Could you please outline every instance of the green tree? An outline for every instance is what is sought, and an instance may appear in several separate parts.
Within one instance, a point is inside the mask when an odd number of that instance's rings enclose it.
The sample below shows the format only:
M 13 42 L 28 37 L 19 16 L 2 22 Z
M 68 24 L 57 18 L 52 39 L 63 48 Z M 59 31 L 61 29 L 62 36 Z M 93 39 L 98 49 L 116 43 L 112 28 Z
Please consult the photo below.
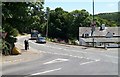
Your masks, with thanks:
M 78 36 L 79 28 L 81 26 L 89 26 L 91 22 L 90 15 L 87 11 L 83 9 L 84 10 L 76 10 L 69 13 L 70 12 L 65 11 L 61 8 L 56 8 L 55 10 L 51 10 L 50 13 L 49 29 L 49 37 L 56 38 L 60 38 L 65 40 L 68 41 L 68 39 L 72 39 L 76 38 L 77 40 Z
M 8 24 L 12 27 L 17 29 L 20 33 L 29 32 L 31 28 L 38 28 L 38 26 L 39 26 L 43 23 L 42 20 L 42 14 L 43 14 L 41 10 L 42 8 L 43 10 L 42 4 L 44 3 L 40 2 L 33 3 L 27 2 L 14 2 L 16 3 L 12 2 L 5 2 L 7 3 L 2 3 L 2 9 L 3 7 L 2 12 L 2 16 L 3 20 L 2 18 L 3 25 L 2 23 L 3 27 L 3 29 L 4 27 L 5 29 Z
M 99 17 L 105 21 L 103 22 L 107 24 L 107 25 L 112 27 L 113 26 L 119 26 L 120 25 L 119 20 L 120 17 L 119 12 L 115 12 L 111 13 L 102 13 L 95 15 L 98 17 Z
M 39 30 L 40 32 L 41 28 L 40 26 L 43 25 L 44 21 L 42 14 L 44 14 L 41 9 L 43 9 L 43 2 L 38 2 L 34 3 L 28 2 L 6 2 L 4 3 L 3 1 L 2 6 L 2 27 L 5 32 L 7 32 L 7 35 L 5 39 L 4 38 L 5 42 L 6 42 L 10 44 L 9 47 L 10 45 L 13 49 L 14 45 L 14 42 L 16 42 L 16 38 L 13 38 L 19 34 L 17 33 L 22 33 L 26 32 L 26 33 L 30 32 L 31 29 L 35 29 L 34 28 Z

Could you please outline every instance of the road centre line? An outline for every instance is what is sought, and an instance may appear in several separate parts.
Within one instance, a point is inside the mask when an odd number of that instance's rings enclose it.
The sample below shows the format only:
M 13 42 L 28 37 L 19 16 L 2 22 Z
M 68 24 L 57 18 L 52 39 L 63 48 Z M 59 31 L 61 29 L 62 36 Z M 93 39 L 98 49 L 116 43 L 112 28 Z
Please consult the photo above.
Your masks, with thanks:
M 46 45 L 41 44 L 43 45 L 39 44 L 42 46 L 46 46 L 45 47 L 57 49 L 62 50 L 64 50 L 68 52 L 70 51 L 77 52 L 86 53 L 93 54 L 95 53 L 92 53 L 84 51 L 85 52 L 76 50 L 70 50 L 65 48 L 65 49 L 58 47 L 48 46 L 45 44 Z M 104 55 L 104 56 L 108 57 L 119 58 L 114 56 L 109 55 Z M 33 43 L 36 43 L 32 41 L 30 41 Z M 105 52 L 103 51 L 98 51 L 101 52 Z M 36 44 L 38 45 L 37 42 Z M 102 55 L 101 53 L 100 55 Z M 113 53 L 113 52 L 112 51 L 112 53 Z
M 99 60 L 100 62 L 100 59 L 93 59 L 85 57 L 76 56 L 65 54 L 54 53 L 42 51 L 39 52 L 51 54 L 60 55 L 69 56 L 74 58 L 85 59 L 95 61 L 95 62 Z M 119 63 L 116 62 L 111 62 L 117 64 Z
M 83 59 L 83 58 L 89 60 L 94 60 L 94 61 L 99 59 L 92 59 L 84 57 L 76 56 L 71 55 L 67 54 L 64 54 L 54 53 L 42 51 L 39 52 L 43 53 L 47 53 L 50 54 L 61 55 L 68 56 L 76 58 Z
M 70 51 L 76 52 L 87 53 L 93 54 L 95 53 L 85 52 L 84 52 L 76 50 L 72 50 L 60 48 L 56 47 L 58 48 L 51 46 L 47 46 L 47 44 L 46 47 L 48 47 L 61 50 Z M 117 57 L 108 55 L 104 55 L 104 56 L 108 57 L 119 58 Z M 45 45 L 41 45 L 41 46 L 45 46 Z M 34 42 L 33 41 L 33 43 L 34 43 Z M 100 55 L 101 55 L 101 54 L 100 53 Z
M 50 46 L 47 46 L 46 44 L 46 47 L 49 47 L 57 49 L 64 50 L 69 52 L 70 51 L 76 52 L 87 53 L 89 52 L 85 52 L 74 50 L 65 49 L 61 48 L 58 48 Z M 99 55 L 108 57 L 117 58 L 119 58 L 114 56 L 103 54 L 99 54 Z M 95 53 L 91 53 L 89 54 L 93 54 Z M 33 40 L 32 42 L 34 43 Z M 44 46 L 45 46 L 45 45 L 41 45 Z M 55 54 L 57 54 L 56 52 Z M 71 54 L 70 56 L 72 56 Z M 38 44 L 37 43 L 37 45 L 38 45 Z M 89 58 L 88 57 L 88 59 L 89 59 Z M 68 50 L 69 50 L 69 51 L 68 51 Z
M 68 51 L 79 52 L 83 53 L 87 53 L 88 52 L 84 52 L 75 50 L 64 49 L 59 47 L 60 48 L 51 46 L 43 45 L 39 44 L 42 46 L 43 46 L 56 49 Z M 31 42 L 36 44 L 37 46 L 38 44 L 32 41 Z
M 42 72 L 31 74 L 32 76 L 35 75 L 39 75 L 51 72 L 56 71 L 58 71 L 62 69 L 63 68 L 59 68 L 57 69 L 49 70 Z
M 42 46 L 48 47 L 56 49 L 68 51 L 79 52 L 83 53 L 87 53 L 89 52 L 84 52 L 76 50 L 72 50 L 60 48 L 51 46 L 43 45 L 40 44 Z M 36 44 L 35 42 L 31 41 L 31 42 Z M 89 53 L 92 54 L 94 53 Z M 38 45 L 38 44 L 37 44 L 37 45 Z
M 83 63 L 80 63 L 80 65 L 83 65 L 92 63 L 100 61 L 101 60 L 94 60 L 96 61 L 91 61 Z
M 59 49 L 68 50 L 68 49 L 59 48 L 57 47 L 50 46 L 39 44 L 42 46 L 51 47 L 52 48 Z M 78 51 L 74 50 L 69 50 L 71 51 L 77 52 L 88 53 L 86 52 Z M 38 44 L 32 41 L 30 42 L 37 44 L 38 46 Z M 103 51 L 98 51 L 101 52 L 105 52 Z M 111 52 L 114 53 L 116 52 Z M 92 53 L 91 52 L 91 54 L 92 54 Z
M 81 59 L 83 58 L 89 60 L 94 60 L 94 61 L 98 59 L 93 59 L 85 57 L 75 56 L 67 54 L 63 54 L 59 53 L 48 52 L 42 51 L 43 53 L 47 53 L 51 54 L 60 55 L 68 56 Z M 108 55 L 107 57 L 109 57 Z M 111 55 L 110 57 L 112 57 Z M 41 51 L 40 50 L 40 52 L 41 52 Z

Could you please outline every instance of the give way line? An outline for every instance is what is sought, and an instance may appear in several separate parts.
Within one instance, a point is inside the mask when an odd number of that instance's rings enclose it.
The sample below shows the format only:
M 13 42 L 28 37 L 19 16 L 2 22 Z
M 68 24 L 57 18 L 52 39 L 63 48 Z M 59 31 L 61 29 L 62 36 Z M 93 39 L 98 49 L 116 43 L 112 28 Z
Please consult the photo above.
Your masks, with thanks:
M 31 74 L 27 76 L 23 76 L 26 77 L 30 77 L 35 75 L 39 75 L 51 72 L 58 71 L 62 69 L 63 68 L 59 68 L 57 69 L 49 70 L 37 73 Z

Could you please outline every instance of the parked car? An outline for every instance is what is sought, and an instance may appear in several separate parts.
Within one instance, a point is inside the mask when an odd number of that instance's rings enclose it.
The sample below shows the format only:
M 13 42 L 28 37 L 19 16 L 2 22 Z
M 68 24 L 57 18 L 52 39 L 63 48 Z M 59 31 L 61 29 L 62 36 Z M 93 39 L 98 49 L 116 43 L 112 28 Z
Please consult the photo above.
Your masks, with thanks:
M 38 43 L 46 43 L 46 38 L 44 37 L 38 37 L 36 41 Z

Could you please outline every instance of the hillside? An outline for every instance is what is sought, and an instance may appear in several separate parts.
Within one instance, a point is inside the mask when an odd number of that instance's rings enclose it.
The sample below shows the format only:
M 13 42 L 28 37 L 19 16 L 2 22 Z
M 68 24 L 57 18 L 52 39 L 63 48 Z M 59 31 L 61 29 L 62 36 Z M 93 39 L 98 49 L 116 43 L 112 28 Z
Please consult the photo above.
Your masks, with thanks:
M 102 13 L 95 15 L 101 18 L 106 19 L 109 21 L 113 21 L 117 23 L 118 26 L 120 26 L 120 21 L 119 23 L 120 19 L 120 12 L 115 12 L 111 13 Z

